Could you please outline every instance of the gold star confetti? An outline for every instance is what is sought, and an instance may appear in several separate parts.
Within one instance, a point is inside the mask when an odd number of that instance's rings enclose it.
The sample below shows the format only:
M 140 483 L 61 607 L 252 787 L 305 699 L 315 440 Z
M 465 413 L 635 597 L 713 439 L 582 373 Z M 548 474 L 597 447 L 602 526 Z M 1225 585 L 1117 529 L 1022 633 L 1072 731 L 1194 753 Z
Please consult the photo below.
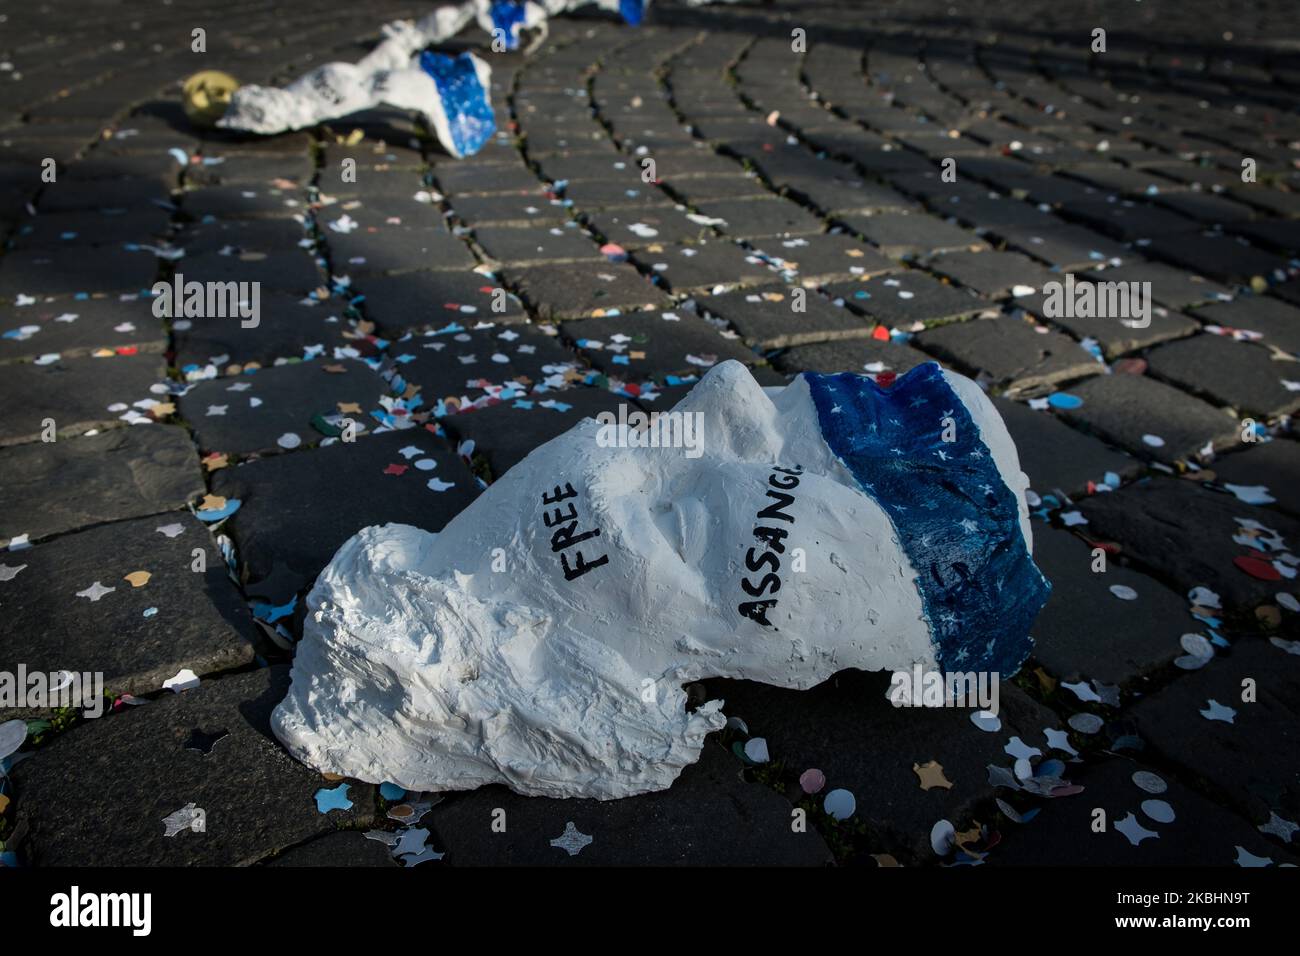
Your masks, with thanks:
M 202 461 L 207 471 L 211 472 L 217 470 L 227 467 L 229 463 L 228 455 L 224 453 L 212 453 L 203 458 Z
M 347 414 L 361 414 L 362 410 L 359 404 L 351 402 L 339 402 L 336 407 L 340 413 Z
M 123 577 L 135 588 L 143 587 L 151 578 L 151 572 L 140 570 L 129 573 Z
M 951 789 L 954 784 L 945 777 L 942 766 L 936 761 L 932 760 L 924 764 L 914 764 L 912 769 L 917 775 L 920 781 L 920 785 L 923 790 L 929 790 L 935 788 Z
M 219 510 L 226 506 L 227 500 L 224 496 L 206 494 L 199 506 L 199 510 Z

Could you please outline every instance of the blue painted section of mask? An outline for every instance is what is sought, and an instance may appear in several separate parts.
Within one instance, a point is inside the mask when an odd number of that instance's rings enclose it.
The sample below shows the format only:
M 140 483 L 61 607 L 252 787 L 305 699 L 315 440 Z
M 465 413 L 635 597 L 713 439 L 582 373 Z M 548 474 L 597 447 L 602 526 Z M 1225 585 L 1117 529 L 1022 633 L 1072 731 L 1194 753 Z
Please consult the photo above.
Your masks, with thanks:
M 455 57 L 426 51 L 420 57 L 420 67 L 434 79 L 448 124 L 449 131 L 457 156 L 468 156 L 477 153 L 495 132 L 495 119 L 487 94 L 480 81 L 472 57 L 466 52 Z
M 519 45 L 519 31 L 524 24 L 526 14 L 524 2 L 511 2 L 511 0 L 494 0 L 490 8 L 490 15 L 494 28 L 502 30 L 507 50 L 516 50 Z
M 1030 628 L 1052 589 L 1028 553 L 1019 521 L 1017 501 L 1000 474 L 969 413 L 935 363 L 922 364 L 883 389 L 868 377 L 850 373 L 832 374 L 805 373 L 825 440 L 861 486 L 886 512 L 915 571 L 938 662 L 943 671 L 995 671 L 1004 677 L 1015 673 L 1031 651 Z M 945 429 L 955 441 L 944 442 Z
M 619 7 L 621 15 L 627 24 L 633 26 L 637 26 L 641 25 L 644 19 L 645 7 L 645 0 L 620 0 Z

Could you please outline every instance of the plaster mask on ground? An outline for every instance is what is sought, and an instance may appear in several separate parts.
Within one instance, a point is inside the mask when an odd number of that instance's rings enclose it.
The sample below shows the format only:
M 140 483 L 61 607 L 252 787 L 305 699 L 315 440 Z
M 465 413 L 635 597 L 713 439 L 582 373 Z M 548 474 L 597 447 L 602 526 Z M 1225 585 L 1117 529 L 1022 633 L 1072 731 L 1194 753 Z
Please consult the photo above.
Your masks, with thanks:
M 667 788 L 725 720 L 716 700 L 688 713 L 682 684 L 713 676 L 750 679 L 789 688 L 809 688 L 844 668 L 904 670 L 913 667 L 1014 672 L 1029 651 L 1029 628 L 1048 588 L 1029 557 L 1031 535 L 1016 451 L 994 407 L 975 384 L 929 363 L 882 389 L 864 376 L 803 374 L 786 388 L 763 390 L 741 364 L 729 361 L 710 370 L 673 412 L 698 415 L 703 453 L 610 440 L 609 426 L 588 418 L 514 466 L 438 535 L 402 524 L 365 528 L 342 547 L 312 589 L 289 694 L 274 713 L 274 730 L 294 755 L 320 770 L 416 790 L 460 790 L 500 782 L 523 794 L 610 798 Z

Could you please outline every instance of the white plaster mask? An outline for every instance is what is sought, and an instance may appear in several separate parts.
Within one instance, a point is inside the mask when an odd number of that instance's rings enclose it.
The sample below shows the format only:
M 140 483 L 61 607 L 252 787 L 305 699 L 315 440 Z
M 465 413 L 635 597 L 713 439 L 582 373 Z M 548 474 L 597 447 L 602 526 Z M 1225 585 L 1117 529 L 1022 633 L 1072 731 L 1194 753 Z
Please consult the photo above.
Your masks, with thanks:
M 667 788 L 725 720 L 716 699 L 688 713 L 682 684 L 710 677 L 742 678 L 801 690 L 847 668 L 1015 671 L 1030 650 L 1028 630 L 1049 589 L 1030 557 L 1031 534 L 1016 450 L 991 402 L 973 382 L 927 363 L 882 389 L 865 376 L 803 374 L 786 388 L 762 389 L 741 363 L 716 365 L 648 434 L 671 439 L 668 424 L 693 416 L 695 447 L 653 447 L 628 426 L 587 419 L 528 455 L 437 534 L 397 523 L 363 529 L 340 549 L 312 589 L 288 695 L 273 714 L 274 731 L 295 756 L 322 771 L 418 791 L 463 790 L 499 782 L 522 794 L 607 799 Z

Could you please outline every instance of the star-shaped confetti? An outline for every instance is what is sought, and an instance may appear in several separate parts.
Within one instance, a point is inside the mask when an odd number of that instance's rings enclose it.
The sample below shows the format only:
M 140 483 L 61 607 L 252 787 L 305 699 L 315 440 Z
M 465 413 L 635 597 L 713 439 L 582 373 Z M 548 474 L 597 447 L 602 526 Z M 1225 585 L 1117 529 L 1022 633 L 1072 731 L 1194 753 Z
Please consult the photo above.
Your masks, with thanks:
M 95 581 L 90 587 L 76 593 L 76 597 L 83 597 L 87 598 L 92 602 L 96 602 L 106 595 L 116 590 L 116 587 L 105 587 L 99 581 Z
M 1142 826 L 1134 813 L 1130 812 L 1125 817 L 1115 824 L 1115 829 L 1126 837 L 1132 845 L 1137 846 L 1145 839 L 1152 838 L 1158 838 L 1159 834 Z
M 565 831 L 558 837 L 550 841 L 551 846 L 563 849 L 571 856 L 575 856 L 588 845 L 593 842 L 593 838 L 579 831 L 573 822 L 569 821 L 566 825 Z
M 1208 720 L 1230 723 L 1234 723 L 1236 712 L 1233 708 L 1227 707 L 1218 703 L 1216 700 L 1208 700 L 1206 709 L 1200 711 L 1200 714 Z
M 946 778 L 942 767 L 937 761 L 931 760 L 924 764 L 914 764 L 912 769 L 918 776 L 921 789 L 928 790 L 935 788 L 952 789 L 953 783 Z
M 144 586 L 148 583 L 152 576 L 150 572 L 143 570 L 139 570 L 130 573 L 124 576 L 124 580 L 131 584 L 133 588 L 139 588 Z
M 315 793 L 315 799 L 318 810 L 321 814 L 325 814 L 334 809 L 345 810 L 351 809 L 353 803 L 348 797 L 349 785 L 344 783 L 333 789 L 322 788 Z
M 1257 828 L 1262 832 L 1270 834 L 1285 842 L 1291 842 L 1292 837 L 1300 827 L 1296 824 L 1279 816 L 1276 812 L 1271 811 L 1269 820 Z

